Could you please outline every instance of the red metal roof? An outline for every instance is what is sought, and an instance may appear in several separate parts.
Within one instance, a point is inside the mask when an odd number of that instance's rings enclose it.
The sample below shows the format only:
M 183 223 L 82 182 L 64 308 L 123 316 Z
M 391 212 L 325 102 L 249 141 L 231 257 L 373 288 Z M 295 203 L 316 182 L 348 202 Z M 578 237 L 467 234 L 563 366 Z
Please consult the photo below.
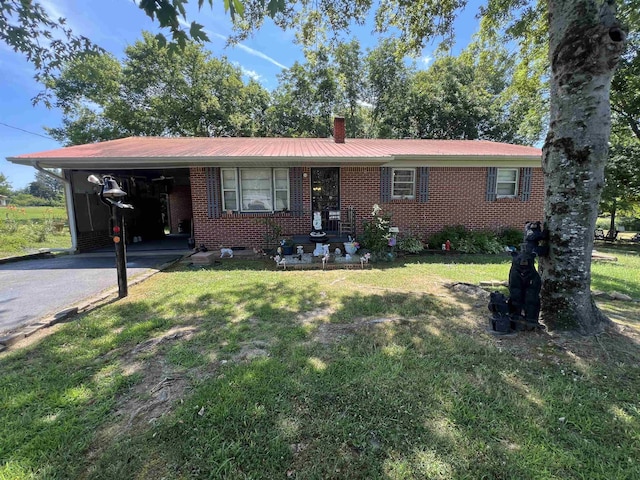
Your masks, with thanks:
M 541 157 L 541 150 L 533 147 L 478 140 L 360 139 L 348 139 L 342 144 L 336 143 L 330 138 L 195 138 L 129 137 L 123 139 L 94 143 L 11 157 L 16 160 L 75 159 L 173 159 L 177 158 L 212 159 L 235 157 L 254 158 L 338 158 L 347 160 L 351 158 L 364 158 L 377 159 L 407 157 Z

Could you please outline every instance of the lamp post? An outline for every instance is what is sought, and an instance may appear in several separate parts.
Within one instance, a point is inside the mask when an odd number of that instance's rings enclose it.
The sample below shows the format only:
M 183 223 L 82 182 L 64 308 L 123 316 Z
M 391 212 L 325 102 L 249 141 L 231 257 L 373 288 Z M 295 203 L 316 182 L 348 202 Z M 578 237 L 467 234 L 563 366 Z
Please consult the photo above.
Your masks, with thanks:
M 118 282 L 119 298 L 125 298 L 128 294 L 126 263 L 126 250 L 124 238 L 124 224 L 122 220 L 122 209 L 133 209 L 132 205 L 122 203 L 122 198 L 127 195 L 120 187 L 114 178 L 109 175 L 104 175 L 101 179 L 95 175 L 90 175 L 87 180 L 101 187 L 99 195 L 101 200 L 105 205 L 109 206 L 111 211 L 110 234 L 113 240 L 115 249 Z

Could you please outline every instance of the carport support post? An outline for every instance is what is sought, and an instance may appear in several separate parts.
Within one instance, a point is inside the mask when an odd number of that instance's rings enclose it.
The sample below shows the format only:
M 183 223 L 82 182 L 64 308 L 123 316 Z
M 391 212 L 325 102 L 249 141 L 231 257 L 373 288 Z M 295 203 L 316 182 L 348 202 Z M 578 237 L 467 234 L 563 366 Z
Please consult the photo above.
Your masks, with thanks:
M 118 282 L 119 298 L 125 298 L 128 294 L 127 276 L 126 265 L 126 253 L 123 216 L 121 210 L 118 206 L 111 204 L 112 220 L 112 224 L 115 230 L 115 226 L 119 227 L 119 232 L 113 237 L 121 239 L 116 242 L 114 241 Z

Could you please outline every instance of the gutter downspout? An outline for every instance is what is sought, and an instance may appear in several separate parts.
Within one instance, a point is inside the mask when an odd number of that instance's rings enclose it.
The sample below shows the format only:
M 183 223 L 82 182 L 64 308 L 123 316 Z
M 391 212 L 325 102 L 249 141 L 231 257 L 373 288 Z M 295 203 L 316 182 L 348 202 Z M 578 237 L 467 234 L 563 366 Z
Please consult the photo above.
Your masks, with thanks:
M 71 183 L 71 181 L 65 177 L 56 174 L 41 167 L 38 161 L 33 161 L 32 166 L 37 170 L 63 182 L 64 186 L 66 207 L 72 244 L 69 249 L 51 249 L 55 251 L 64 251 L 73 253 L 77 251 L 77 230 L 73 200 L 73 193 Z

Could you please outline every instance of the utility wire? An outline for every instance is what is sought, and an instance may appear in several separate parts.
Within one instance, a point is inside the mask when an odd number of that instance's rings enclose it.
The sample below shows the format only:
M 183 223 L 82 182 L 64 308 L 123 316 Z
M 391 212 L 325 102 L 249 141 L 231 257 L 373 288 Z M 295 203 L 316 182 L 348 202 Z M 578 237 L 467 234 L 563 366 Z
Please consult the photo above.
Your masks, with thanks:
M 33 132 L 17 127 L 1 122 L 0 121 L 0 125 L 27 133 L 33 135 L 41 137 L 46 139 L 53 140 L 51 137 L 47 136 L 37 133 Z

